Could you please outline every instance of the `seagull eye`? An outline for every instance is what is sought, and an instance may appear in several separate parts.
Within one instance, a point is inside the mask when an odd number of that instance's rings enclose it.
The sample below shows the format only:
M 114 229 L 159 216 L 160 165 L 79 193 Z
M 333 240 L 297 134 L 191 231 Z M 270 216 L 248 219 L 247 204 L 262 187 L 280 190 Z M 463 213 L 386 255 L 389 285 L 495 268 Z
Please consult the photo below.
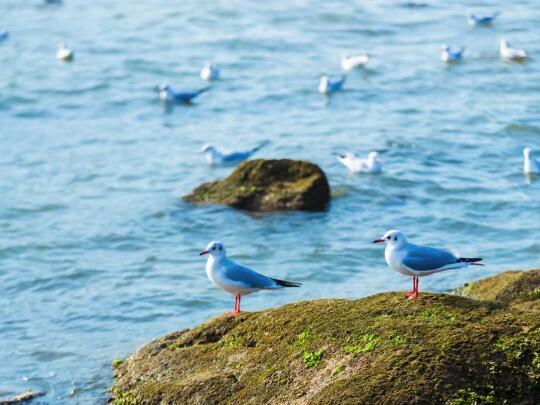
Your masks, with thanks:
M 388 236 L 387 239 L 390 240 L 391 238 L 391 236 Z

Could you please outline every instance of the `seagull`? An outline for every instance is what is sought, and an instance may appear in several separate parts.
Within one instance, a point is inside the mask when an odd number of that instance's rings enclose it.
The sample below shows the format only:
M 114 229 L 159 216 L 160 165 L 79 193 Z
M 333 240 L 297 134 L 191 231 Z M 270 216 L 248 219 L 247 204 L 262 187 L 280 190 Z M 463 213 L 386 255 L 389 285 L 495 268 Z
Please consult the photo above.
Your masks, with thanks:
M 204 80 L 209 81 L 215 80 L 219 78 L 220 72 L 219 68 L 214 64 L 212 63 L 206 63 L 202 69 L 200 73 L 200 77 Z
M 0 42 L 1 42 L 8 39 L 9 35 L 9 32 L 6 30 L 0 30 Z
M 319 85 L 318 90 L 321 94 L 325 94 L 328 95 L 337 91 L 342 90 L 345 82 L 346 78 L 344 75 L 340 80 L 332 81 L 328 78 L 329 77 L 325 75 L 321 77 Z
M 279 289 L 287 287 L 300 287 L 302 283 L 281 280 L 272 278 L 265 276 L 239 264 L 228 258 L 223 244 L 214 240 L 208 244 L 205 250 L 200 253 L 200 256 L 209 255 L 206 265 L 206 272 L 209 279 L 213 285 L 225 291 L 235 295 L 235 305 L 231 315 L 236 316 L 240 311 L 240 304 L 241 296 L 247 295 L 262 290 L 270 290 Z
M 494 12 L 494 13 L 486 15 L 470 14 L 468 16 L 468 21 L 469 25 L 473 27 L 476 26 L 490 26 L 495 19 L 499 14 L 499 12 Z
M 406 293 L 405 296 L 412 300 L 417 298 L 419 294 L 418 287 L 418 277 L 426 276 L 443 271 L 463 268 L 469 265 L 480 265 L 481 258 L 462 258 L 447 250 L 413 244 L 409 242 L 401 232 L 397 230 L 389 230 L 379 239 L 374 240 L 373 243 L 386 243 L 385 258 L 388 265 L 395 271 L 413 278 L 413 290 Z
M 508 60 L 518 61 L 522 61 L 527 58 L 527 54 L 526 54 L 525 50 L 521 49 L 512 48 L 506 39 L 502 39 L 500 42 L 500 47 L 499 49 L 500 55 L 503 59 Z
M 337 159 L 351 171 L 351 172 L 356 173 L 362 172 L 367 173 L 380 173 L 382 170 L 382 165 L 378 157 L 378 152 L 369 152 L 367 159 L 360 158 L 353 153 L 348 152 L 347 154 L 337 156 Z
M 540 174 L 540 160 L 534 156 L 537 154 L 528 147 L 523 149 L 524 161 L 524 166 L 523 166 L 525 174 Z
M 199 152 L 204 154 L 207 161 L 210 165 L 234 165 L 246 160 L 250 158 L 250 157 L 264 146 L 266 145 L 266 141 L 253 148 L 246 151 L 240 151 L 236 152 L 224 153 L 218 150 L 215 146 L 208 144 L 203 145 Z
M 66 62 L 72 61 L 74 57 L 74 55 L 73 51 L 69 48 L 68 48 L 66 44 L 62 42 L 62 43 L 59 44 L 58 49 L 56 54 L 56 58 L 61 61 Z
M 465 48 L 463 47 L 458 48 L 460 49 L 453 49 L 449 46 L 447 45 L 443 45 L 442 47 L 441 54 L 440 56 L 442 61 L 446 63 L 458 62 L 462 60 Z
M 343 56 L 341 60 L 341 67 L 343 71 L 350 71 L 359 67 L 363 67 L 367 64 L 369 60 L 369 56 L 366 54 L 359 54 L 357 55 Z
M 159 95 L 161 100 L 165 102 L 174 103 L 181 103 L 188 104 L 192 102 L 194 98 L 203 93 L 209 90 L 209 87 L 203 88 L 199 90 L 190 92 L 175 92 L 169 84 L 166 83 L 159 86 Z

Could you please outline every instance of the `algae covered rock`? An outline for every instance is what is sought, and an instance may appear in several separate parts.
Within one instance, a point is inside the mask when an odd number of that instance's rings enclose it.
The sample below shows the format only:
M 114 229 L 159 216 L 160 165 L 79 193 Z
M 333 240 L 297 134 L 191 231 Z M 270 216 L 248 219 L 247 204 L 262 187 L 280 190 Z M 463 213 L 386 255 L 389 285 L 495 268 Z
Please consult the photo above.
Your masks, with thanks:
M 405 300 L 402 293 L 384 293 L 357 300 L 321 300 L 302 302 L 254 313 L 243 313 L 235 318 L 224 314 L 193 329 L 169 335 L 147 344 L 116 367 L 112 396 L 113 403 L 122 404 L 452 404 L 487 404 L 491 403 L 540 404 L 540 313 L 534 309 L 527 309 L 493 301 L 483 301 L 452 295 L 423 293 L 417 301 Z
M 186 201 L 194 203 L 212 203 L 225 204 L 235 208 L 251 211 L 276 211 L 297 210 L 312 211 L 323 210 L 330 201 L 330 188 L 324 172 L 316 165 L 309 162 L 283 159 L 279 160 L 267 160 L 259 159 L 245 162 L 239 165 L 233 173 L 223 180 L 203 184 L 196 188 L 191 194 L 184 197 Z
M 523 303 L 527 302 L 534 303 L 534 301 L 540 300 L 540 269 L 525 271 L 507 271 L 488 278 L 482 279 L 472 283 L 468 283 L 462 288 L 455 290 L 457 294 L 475 299 L 494 300 L 509 303 Z

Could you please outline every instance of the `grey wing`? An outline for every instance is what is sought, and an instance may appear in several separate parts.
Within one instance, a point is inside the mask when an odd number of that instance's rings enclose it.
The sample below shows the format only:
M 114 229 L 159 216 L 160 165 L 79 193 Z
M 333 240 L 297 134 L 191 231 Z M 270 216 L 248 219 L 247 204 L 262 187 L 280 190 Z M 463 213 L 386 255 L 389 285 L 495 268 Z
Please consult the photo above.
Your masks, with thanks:
M 225 276 L 229 279 L 236 282 L 244 288 L 253 288 L 260 289 L 277 288 L 278 286 L 276 282 L 270 278 L 238 264 L 232 261 L 228 261 L 225 272 Z
M 446 250 L 424 246 L 412 245 L 402 263 L 409 268 L 416 271 L 430 271 L 435 270 L 450 264 L 456 263 L 458 259 L 454 254 Z
M 224 156 L 223 159 L 224 162 L 235 162 L 242 161 L 248 159 L 251 154 L 251 152 L 234 152 L 236 153 L 231 153 Z

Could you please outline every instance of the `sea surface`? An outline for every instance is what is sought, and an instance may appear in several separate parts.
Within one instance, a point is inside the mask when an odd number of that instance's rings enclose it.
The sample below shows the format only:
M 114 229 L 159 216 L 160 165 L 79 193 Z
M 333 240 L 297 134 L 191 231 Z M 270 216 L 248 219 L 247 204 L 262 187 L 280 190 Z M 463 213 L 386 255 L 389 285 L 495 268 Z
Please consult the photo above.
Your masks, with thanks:
M 540 3 L 536 1 L 319 1 L 144 1 L 66 0 L 62 6 L 45 6 L 41 0 L 0 0 L 0 28 L 11 32 L 0 48 L 0 398 L 29 388 L 47 393 L 40 404 L 102 404 L 112 381 L 111 361 L 126 356 L 151 339 L 190 326 L 233 308 L 233 298 L 211 286 L 204 271 L 205 260 L 197 255 L 210 240 L 222 240 L 232 258 L 267 275 L 302 282 L 304 288 L 255 294 L 242 300 L 243 309 L 253 311 L 302 300 L 330 297 L 356 298 L 385 291 L 410 289 L 410 280 L 386 267 L 382 247 L 369 243 L 392 227 L 402 230 L 413 242 L 452 248 L 465 255 L 485 257 L 485 266 L 435 275 L 421 280 L 420 290 L 448 291 L 467 282 L 506 270 L 539 267 L 540 246 L 540 179 L 526 178 L 522 171 L 522 147 L 540 148 Z M 207 141 L 228 150 L 242 150 L 269 140 L 258 157 L 305 159 L 318 163 L 328 175 L 334 198 L 326 212 L 252 215 L 219 206 L 195 207 L 181 201 L 181 197 L 202 182 L 225 177 L 233 168 L 210 168 L 196 151 Z M 191 106 L 165 107 L 158 101 L 157 85 L 168 80 L 176 89 L 196 89 L 208 85 L 197 76 L 205 61 L 218 63 L 223 76 Z M 340 55 L 364 51 L 371 55 L 370 68 L 348 74 L 346 90 L 329 100 L 316 92 L 320 75 L 340 76 Z M 381 175 L 351 175 L 336 159 L 336 154 L 351 151 L 363 154 L 378 150 L 385 169 Z M 501 62 L 496 51 L 501 37 L 530 52 L 530 60 L 522 64 Z M 446 67 L 438 58 L 442 43 L 467 47 L 465 62 Z M 492 28 L 470 28 L 466 21 L 466 11 L 494 12 L 502 12 Z M 55 60 L 56 45 L 63 40 L 76 52 L 72 64 Z

